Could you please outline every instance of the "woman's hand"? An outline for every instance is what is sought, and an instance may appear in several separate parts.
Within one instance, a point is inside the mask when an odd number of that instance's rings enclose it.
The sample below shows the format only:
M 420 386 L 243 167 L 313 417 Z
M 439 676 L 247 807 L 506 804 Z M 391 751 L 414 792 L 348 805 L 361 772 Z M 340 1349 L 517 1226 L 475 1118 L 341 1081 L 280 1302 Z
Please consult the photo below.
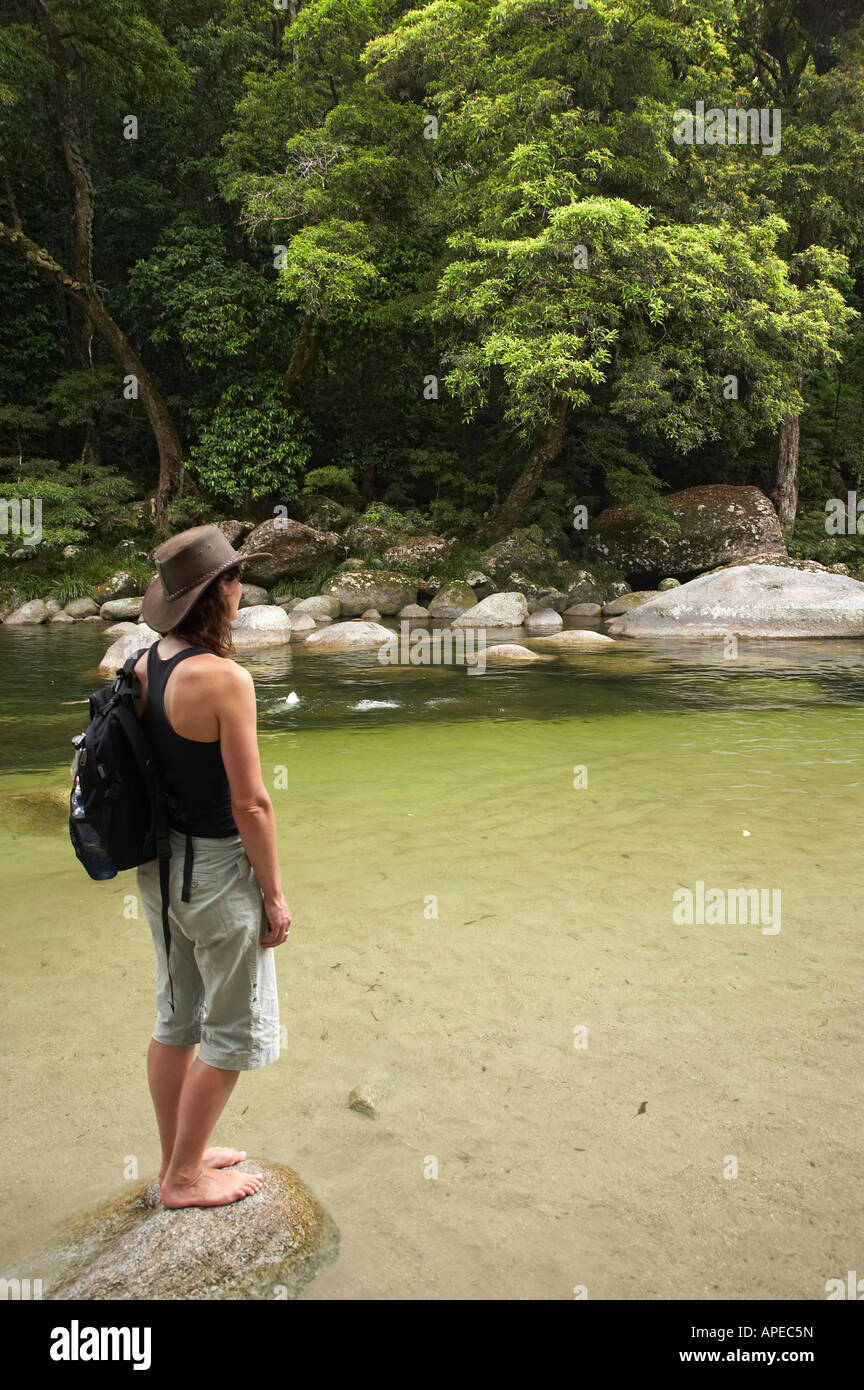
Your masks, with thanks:
M 292 914 L 281 892 L 275 899 L 263 901 L 263 911 L 270 929 L 266 935 L 262 935 L 260 943 L 262 947 L 275 947 L 284 942 L 289 932 L 292 920 Z

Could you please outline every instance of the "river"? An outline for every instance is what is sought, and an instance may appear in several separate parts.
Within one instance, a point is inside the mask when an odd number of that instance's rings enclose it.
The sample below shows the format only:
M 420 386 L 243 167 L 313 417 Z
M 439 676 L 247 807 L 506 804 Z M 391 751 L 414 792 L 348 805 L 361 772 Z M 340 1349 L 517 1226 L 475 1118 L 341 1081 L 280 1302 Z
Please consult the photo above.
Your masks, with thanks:
M 295 926 L 276 956 L 285 1044 L 278 1063 L 241 1077 L 213 1138 L 295 1167 L 341 1228 L 341 1256 L 306 1289 L 303 1299 L 572 1299 L 585 1289 L 590 1299 L 824 1299 L 826 1281 L 861 1267 L 861 1061 L 864 641 L 740 642 L 737 660 L 725 659 L 722 643 L 634 644 L 471 676 L 463 667 L 383 667 L 373 654 L 313 656 L 296 646 L 240 657 L 256 677 L 262 769 L 276 810 L 284 883 Z M 131 871 L 102 884 L 90 881 L 73 855 L 62 810 L 16 822 L 8 800 L 2 829 L 3 1265 L 45 1240 L 64 1217 L 153 1176 L 160 1158 L 143 1063 L 154 1014 L 154 951 Z M 106 640 L 95 623 L 85 629 L 0 629 L 0 793 L 67 786 L 72 734 L 81 731 Z M 776 920 L 681 920 L 679 890 L 780 890 Z M 377 1120 L 346 1107 L 353 1086 L 389 1079 Z

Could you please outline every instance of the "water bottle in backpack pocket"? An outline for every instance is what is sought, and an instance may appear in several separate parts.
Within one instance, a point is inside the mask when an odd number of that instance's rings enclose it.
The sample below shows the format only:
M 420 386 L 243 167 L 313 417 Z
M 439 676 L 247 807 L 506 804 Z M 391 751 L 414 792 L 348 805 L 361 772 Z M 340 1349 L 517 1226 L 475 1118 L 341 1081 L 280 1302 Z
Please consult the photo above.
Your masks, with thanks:
M 95 880 L 105 880 L 115 877 L 118 871 L 115 865 L 103 847 L 96 828 L 87 820 L 80 780 L 77 770 L 82 750 L 79 747 L 74 764 L 74 784 L 70 800 L 70 836 L 77 856 L 84 866 L 91 878 Z

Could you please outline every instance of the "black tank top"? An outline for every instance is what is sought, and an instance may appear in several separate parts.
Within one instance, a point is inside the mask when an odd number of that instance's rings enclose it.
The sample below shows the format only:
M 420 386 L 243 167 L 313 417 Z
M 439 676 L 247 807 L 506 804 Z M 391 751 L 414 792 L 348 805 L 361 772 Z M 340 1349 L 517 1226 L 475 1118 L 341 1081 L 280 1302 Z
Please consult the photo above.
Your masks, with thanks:
M 189 835 L 222 838 L 239 833 L 231 811 L 229 785 L 222 758 L 219 740 L 203 742 L 188 739 L 176 733 L 168 721 L 163 702 L 165 684 L 172 670 L 181 660 L 212 649 L 202 646 L 187 648 L 166 659 L 159 658 L 157 650 L 158 641 L 149 648 L 147 662 L 147 703 L 141 722 L 166 788 L 189 819 L 185 825 L 169 814 L 169 824 L 175 829 L 188 831 Z

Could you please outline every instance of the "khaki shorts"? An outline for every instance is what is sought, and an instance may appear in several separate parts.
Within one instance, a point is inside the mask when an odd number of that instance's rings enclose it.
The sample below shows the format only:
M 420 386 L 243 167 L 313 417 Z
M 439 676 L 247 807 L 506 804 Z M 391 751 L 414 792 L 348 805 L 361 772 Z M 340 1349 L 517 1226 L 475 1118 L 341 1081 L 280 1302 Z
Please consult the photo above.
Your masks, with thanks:
M 158 860 L 137 867 L 138 890 L 151 928 L 157 959 L 157 1018 L 153 1039 L 171 1045 L 200 1044 L 198 1058 L 217 1069 L 250 1070 L 276 1061 L 279 1055 L 279 1020 L 274 948 L 260 946 L 260 936 L 268 931 L 261 890 L 239 835 L 219 839 L 193 836 L 194 859 L 189 903 L 181 901 L 185 835 L 171 830 L 169 927 L 171 931 L 170 962 L 175 1008 L 171 1010 L 162 916 Z

